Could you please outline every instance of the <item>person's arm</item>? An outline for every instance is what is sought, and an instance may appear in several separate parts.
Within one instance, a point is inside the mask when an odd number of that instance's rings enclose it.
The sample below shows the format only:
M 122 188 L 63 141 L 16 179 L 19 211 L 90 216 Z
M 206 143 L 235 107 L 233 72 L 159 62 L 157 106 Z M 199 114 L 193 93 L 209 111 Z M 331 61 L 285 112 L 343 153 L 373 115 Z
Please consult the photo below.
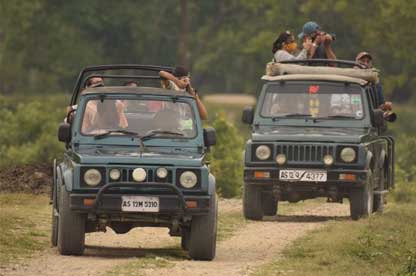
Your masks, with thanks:
M 328 59 L 335 60 L 336 58 L 336 56 L 331 46 L 332 41 L 332 37 L 329 35 L 325 35 L 324 42 L 324 48 L 326 55 Z
M 309 52 L 309 58 L 312 59 L 315 54 L 316 51 L 319 46 L 320 46 L 321 42 L 321 37 L 322 36 L 318 35 L 313 42 Z M 306 39 L 308 39 L 307 37 Z
M 195 96 L 195 101 L 196 99 L 197 106 L 200 116 L 201 120 L 206 120 L 208 117 L 208 113 L 206 108 L 202 101 L 200 99 L 197 93 Z
M 168 82 L 169 80 L 173 82 L 181 89 L 185 89 L 187 85 L 188 84 L 184 81 L 177 78 L 172 74 L 168 72 L 164 71 L 160 71 L 159 74 L 159 75 L 162 79 L 162 81 L 165 85 L 167 87 L 169 86 Z

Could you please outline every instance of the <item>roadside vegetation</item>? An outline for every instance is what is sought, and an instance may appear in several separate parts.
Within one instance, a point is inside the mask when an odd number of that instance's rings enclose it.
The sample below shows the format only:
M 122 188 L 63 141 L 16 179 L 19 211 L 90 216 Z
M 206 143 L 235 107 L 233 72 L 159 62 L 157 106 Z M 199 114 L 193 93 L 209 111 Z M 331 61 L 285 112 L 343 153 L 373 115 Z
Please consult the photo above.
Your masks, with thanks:
M 49 245 L 50 215 L 50 208 L 48 202 L 49 200 L 46 195 L 39 195 L 35 196 L 30 194 L 0 194 L 0 243 L 1 247 L 0 252 L 0 268 L 10 263 L 15 263 L 24 258 L 29 256 L 36 251 L 44 248 Z

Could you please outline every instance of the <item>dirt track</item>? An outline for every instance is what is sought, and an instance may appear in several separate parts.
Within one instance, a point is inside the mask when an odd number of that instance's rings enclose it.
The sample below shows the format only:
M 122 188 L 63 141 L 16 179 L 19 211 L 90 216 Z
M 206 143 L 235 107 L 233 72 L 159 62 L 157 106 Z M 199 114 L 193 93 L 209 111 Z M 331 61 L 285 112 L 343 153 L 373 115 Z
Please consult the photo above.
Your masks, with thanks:
M 0 275 L 75 275 L 79 276 L 92 275 L 101 275 L 117 266 L 129 263 L 151 253 L 162 258 L 168 258 L 170 264 L 168 268 L 149 267 L 138 270 L 136 275 L 228 275 L 248 275 L 258 266 L 271 260 L 288 244 L 311 230 L 322 226 L 328 221 L 336 219 L 349 219 L 348 204 L 323 204 L 306 211 L 297 212 L 289 216 L 266 217 L 264 222 L 250 222 L 233 234 L 233 236 L 217 244 L 217 256 L 213 262 L 198 262 L 187 259 L 181 252 L 179 239 L 169 237 L 167 230 L 151 228 L 141 229 L 135 229 L 124 235 L 116 235 L 111 230 L 106 233 L 98 233 L 88 234 L 86 240 L 87 247 L 84 256 L 78 257 L 60 256 L 55 248 L 51 248 L 34 257 L 26 265 L 18 265 L 0 273 Z M 220 201 L 220 211 L 224 214 L 241 210 L 241 203 L 235 199 L 231 201 Z

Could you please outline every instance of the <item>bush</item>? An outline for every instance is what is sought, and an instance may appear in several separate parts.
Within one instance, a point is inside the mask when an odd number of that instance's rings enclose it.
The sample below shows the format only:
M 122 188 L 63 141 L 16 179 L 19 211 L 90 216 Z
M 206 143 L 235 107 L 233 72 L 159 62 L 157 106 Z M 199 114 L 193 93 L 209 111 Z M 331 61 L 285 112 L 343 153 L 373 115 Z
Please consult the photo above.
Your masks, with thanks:
M 242 155 L 244 142 L 235 126 L 228 121 L 224 113 L 220 112 L 216 116 L 215 120 L 210 124 L 216 129 L 217 137 L 217 143 L 209 155 L 209 158 L 211 162 L 211 172 L 216 176 L 217 190 L 221 196 L 228 198 L 240 195 L 241 191 L 243 176 L 243 168 Z
M 44 100 L 32 100 L 15 104 L 16 99 L 12 99 L 0 98 L 0 116 L 2 124 L 2 128 L 0 128 L 0 167 L 12 165 L 20 165 L 46 163 L 50 163 L 63 149 L 63 145 L 59 143 L 56 137 L 59 122 L 63 120 L 64 114 L 64 110 L 62 98 L 55 97 Z

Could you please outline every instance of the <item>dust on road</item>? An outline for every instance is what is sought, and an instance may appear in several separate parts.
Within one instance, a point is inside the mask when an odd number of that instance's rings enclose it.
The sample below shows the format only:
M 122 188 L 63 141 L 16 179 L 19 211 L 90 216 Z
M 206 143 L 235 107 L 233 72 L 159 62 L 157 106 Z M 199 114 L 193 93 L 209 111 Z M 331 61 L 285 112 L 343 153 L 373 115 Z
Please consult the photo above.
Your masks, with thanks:
M 213 262 L 207 262 L 191 261 L 187 257 L 171 259 L 172 265 L 165 268 L 144 268 L 137 272 L 141 275 L 195 275 L 247 275 L 258 266 L 270 261 L 291 242 L 305 234 L 309 231 L 323 226 L 325 222 L 337 219 L 349 219 L 349 211 L 348 204 L 332 204 L 322 203 L 317 207 L 288 216 L 266 217 L 264 221 L 247 223 L 243 228 L 238 230 L 230 238 L 217 243 L 217 255 Z M 168 229 L 150 228 L 139 228 L 131 231 L 127 234 L 121 235 L 114 234 L 111 230 L 106 233 L 95 233 L 87 234 L 86 243 L 86 248 L 84 256 L 60 256 L 55 248 L 51 248 L 34 257 L 25 264 L 16 265 L 0 272 L 0 275 L 40 275 L 44 276 L 51 275 L 75 275 L 79 276 L 94 275 L 102 275 L 116 267 L 130 262 L 144 256 L 150 252 L 155 255 L 166 254 L 165 248 L 180 248 L 180 239 L 168 236 Z M 219 211 L 225 214 L 241 210 L 241 203 L 237 200 L 221 200 Z

